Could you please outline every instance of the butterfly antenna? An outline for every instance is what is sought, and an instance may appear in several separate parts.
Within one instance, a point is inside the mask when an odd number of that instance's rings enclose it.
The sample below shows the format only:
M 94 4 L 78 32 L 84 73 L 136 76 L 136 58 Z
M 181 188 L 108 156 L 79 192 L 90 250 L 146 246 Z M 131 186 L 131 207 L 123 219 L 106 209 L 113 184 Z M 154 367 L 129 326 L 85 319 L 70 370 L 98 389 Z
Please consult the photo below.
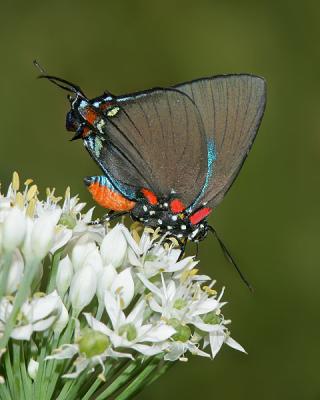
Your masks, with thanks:
M 41 76 L 38 76 L 39 79 L 43 79 L 43 78 L 47 79 L 52 83 L 60 88 L 69 92 L 74 93 L 79 96 L 84 98 L 84 99 L 88 100 L 87 98 L 79 86 L 76 85 L 71 82 L 61 78 L 55 76 L 49 75 L 47 73 L 43 67 L 35 60 L 34 59 L 33 63 L 36 68 L 41 72 Z
M 226 258 L 234 267 L 237 271 L 241 279 L 249 289 L 253 293 L 254 289 L 241 271 L 231 254 L 219 236 L 216 231 L 212 226 L 208 226 L 208 230 L 214 235 L 218 242 Z

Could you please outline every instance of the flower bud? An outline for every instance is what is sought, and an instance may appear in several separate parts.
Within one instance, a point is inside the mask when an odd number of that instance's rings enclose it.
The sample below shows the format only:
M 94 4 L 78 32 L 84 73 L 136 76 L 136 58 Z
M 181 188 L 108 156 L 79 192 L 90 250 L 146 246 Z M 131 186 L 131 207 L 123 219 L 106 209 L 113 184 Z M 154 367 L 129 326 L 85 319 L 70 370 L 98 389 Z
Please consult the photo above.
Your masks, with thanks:
M 99 277 L 97 287 L 97 295 L 101 303 L 104 299 L 105 291 L 110 289 L 112 284 L 114 280 L 117 275 L 117 273 L 113 265 L 110 264 L 105 267 L 102 270 L 99 275 Z
M 39 366 L 39 363 L 33 359 L 31 358 L 28 365 L 27 370 L 29 375 L 31 379 L 35 380 L 36 378 Z
M 62 302 L 61 300 L 61 312 L 58 318 L 55 322 L 53 326 L 53 330 L 55 334 L 60 334 L 64 329 L 68 323 L 69 321 L 69 316 L 68 311 Z
M 33 252 L 35 256 L 41 259 L 45 257 L 49 251 L 54 239 L 55 231 L 56 226 L 61 214 L 61 210 L 57 209 L 53 211 L 47 211 L 40 216 L 35 222 L 32 231 L 32 240 L 31 244 Z
M 69 289 L 73 274 L 73 267 L 70 259 L 68 255 L 61 260 L 60 261 L 57 269 L 56 282 L 56 287 L 59 294 L 62 299 L 63 297 L 67 291 Z
M 81 336 L 78 342 L 79 348 L 80 353 L 84 353 L 87 358 L 93 357 L 102 353 L 110 346 L 110 341 L 108 337 L 104 334 L 100 332 L 92 330 L 88 328 L 83 333 L 82 331 Z
M 79 241 L 73 248 L 71 258 L 72 264 L 75 271 L 77 271 L 84 266 L 85 261 L 88 255 L 89 254 L 96 249 L 96 245 L 93 241 L 81 243 L 83 242 Z
M 77 271 L 72 280 L 71 283 L 69 296 L 71 301 L 72 306 L 78 313 L 86 306 L 90 303 L 96 291 L 97 285 L 97 277 L 95 271 L 92 267 L 88 266 L 89 267 L 84 267 Z
M 179 320 L 174 318 L 171 318 L 168 323 L 176 330 L 176 332 L 172 337 L 175 341 L 179 341 L 184 342 L 188 341 L 191 335 L 191 330 L 189 327 L 189 326 L 181 324 Z
M 116 268 L 122 265 L 125 259 L 127 251 L 127 242 L 125 237 L 119 225 L 118 225 L 111 229 L 102 241 L 100 249 L 104 264 L 112 264 Z
M 20 252 L 17 248 L 13 254 L 12 258 L 12 262 L 9 271 L 6 288 L 6 294 L 8 295 L 14 293 L 17 289 L 21 281 L 22 276 L 23 274 L 24 266 L 24 262 Z
M 86 256 L 85 260 L 84 261 L 84 266 L 89 266 L 95 270 L 96 274 L 98 274 L 102 271 L 103 267 L 103 264 L 101 255 L 97 247 L 94 247 Z
M 2 241 L 2 246 L 5 251 L 11 251 L 20 246 L 23 242 L 25 236 L 26 230 L 26 219 L 22 211 L 18 207 L 13 207 L 8 213 L 5 219 L 3 224 Z

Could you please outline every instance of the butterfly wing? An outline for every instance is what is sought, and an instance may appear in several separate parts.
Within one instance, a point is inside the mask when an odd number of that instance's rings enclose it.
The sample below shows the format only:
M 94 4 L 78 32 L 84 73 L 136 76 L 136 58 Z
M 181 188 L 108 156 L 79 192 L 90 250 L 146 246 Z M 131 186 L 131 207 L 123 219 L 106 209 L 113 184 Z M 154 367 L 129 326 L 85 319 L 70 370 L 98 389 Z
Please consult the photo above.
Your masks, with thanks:
M 174 89 L 154 89 L 148 91 L 126 96 L 116 97 L 116 103 L 119 107 L 119 111 L 112 117 L 106 118 L 104 129 L 105 134 L 100 148 L 100 152 L 95 154 L 96 145 L 86 146 L 102 169 L 118 181 L 125 185 L 133 186 L 138 189 L 145 187 L 150 189 L 160 197 L 167 197 L 173 191 L 188 206 L 199 193 L 205 182 L 207 170 L 207 147 L 205 129 L 198 109 L 187 95 Z
M 266 99 L 266 87 L 264 79 L 256 76 L 242 74 L 240 75 L 227 75 L 201 79 L 177 85 L 176 88 L 187 94 L 193 99 L 200 113 L 204 125 L 208 143 L 214 143 L 215 156 L 211 166 L 208 171 L 206 182 L 202 189 L 201 193 L 194 202 L 191 208 L 195 208 L 200 203 L 208 203 L 208 207 L 214 207 L 221 201 L 237 176 L 251 148 L 261 122 L 265 107 Z

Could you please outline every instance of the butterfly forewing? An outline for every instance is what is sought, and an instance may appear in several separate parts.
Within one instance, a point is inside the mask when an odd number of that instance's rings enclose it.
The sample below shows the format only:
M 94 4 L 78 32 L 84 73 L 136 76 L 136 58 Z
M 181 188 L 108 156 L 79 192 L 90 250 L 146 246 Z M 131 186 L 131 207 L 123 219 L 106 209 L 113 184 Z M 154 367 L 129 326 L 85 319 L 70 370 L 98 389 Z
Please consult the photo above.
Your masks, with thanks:
M 208 171 L 208 184 L 202 194 L 201 198 L 197 198 L 193 206 L 196 207 L 199 202 L 207 202 L 210 207 L 216 206 L 222 199 L 230 187 L 240 170 L 253 142 L 259 127 L 265 107 L 266 93 L 265 81 L 258 76 L 244 75 L 227 75 L 201 79 L 176 86 L 177 89 L 182 91 L 193 99 L 201 115 L 207 139 L 213 141 L 215 152 L 215 159 L 212 166 L 212 171 Z
M 145 93 L 116 98 L 119 106 L 119 112 L 113 117 L 107 119 L 104 129 L 108 138 L 104 145 L 104 162 L 106 168 L 112 176 L 126 184 L 149 188 L 159 196 L 168 197 L 172 191 L 187 205 L 193 202 L 203 186 L 205 181 L 207 170 L 207 143 L 205 130 L 199 110 L 188 96 L 175 90 L 155 89 Z M 108 151 L 108 141 L 111 145 Z

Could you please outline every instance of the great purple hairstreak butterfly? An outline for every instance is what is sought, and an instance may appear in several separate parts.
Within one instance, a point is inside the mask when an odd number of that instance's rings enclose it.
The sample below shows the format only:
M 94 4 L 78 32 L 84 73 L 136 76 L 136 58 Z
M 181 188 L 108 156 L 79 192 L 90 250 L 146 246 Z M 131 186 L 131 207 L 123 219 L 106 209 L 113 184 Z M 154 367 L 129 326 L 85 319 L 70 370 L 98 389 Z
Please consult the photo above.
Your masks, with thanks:
M 66 129 L 75 132 L 72 140 L 82 139 L 87 150 L 103 171 L 103 175 L 86 177 L 85 182 L 95 201 L 112 212 L 114 217 L 128 212 L 133 219 L 175 237 L 183 247 L 188 240 L 197 242 L 205 238 L 209 231 L 216 232 L 207 222 L 207 217 L 223 198 L 237 176 L 252 146 L 262 119 L 266 102 L 266 84 L 263 78 L 248 74 L 222 75 L 198 79 L 167 88 L 156 88 L 130 94 L 118 96 L 107 93 L 89 100 L 80 88 L 68 81 L 44 73 L 40 78 L 45 78 L 73 94 L 68 96 L 71 108 L 66 117 Z M 216 235 L 221 247 L 234 265 L 238 268 L 220 238 Z

